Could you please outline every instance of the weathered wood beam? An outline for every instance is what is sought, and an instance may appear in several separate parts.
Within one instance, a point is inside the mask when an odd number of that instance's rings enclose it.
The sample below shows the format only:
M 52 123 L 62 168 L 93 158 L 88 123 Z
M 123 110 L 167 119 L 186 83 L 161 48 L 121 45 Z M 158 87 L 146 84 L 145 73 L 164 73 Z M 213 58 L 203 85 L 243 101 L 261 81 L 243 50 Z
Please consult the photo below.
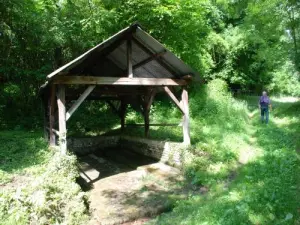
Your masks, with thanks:
M 44 116 L 44 139 L 48 142 L 50 141 L 48 129 L 47 131 L 46 127 L 49 126 L 49 112 L 48 107 L 49 109 L 48 103 L 43 102 Z
M 188 84 L 189 83 L 185 80 L 181 79 L 159 78 L 141 78 L 133 77 L 135 78 L 121 77 L 105 77 L 83 76 L 57 76 L 54 80 L 54 84 L 79 84 L 100 85 L 122 85 L 143 86 L 183 86 Z
M 182 126 L 181 122 L 180 124 L 171 124 L 165 123 L 151 124 L 149 122 L 149 126 L 169 126 L 180 127 Z M 125 126 L 137 126 L 137 127 L 141 126 L 145 126 L 145 124 L 125 124 Z
M 67 149 L 66 134 L 67 130 L 66 129 L 66 116 L 65 97 L 65 86 L 63 85 L 59 85 L 58 87 L 57 96 L 57 100 L 59 119 L 59 139 L 60 149 L 62 154 L 66 154 Z
M 121 119 L 122 119 L 120 111 L 116 108 L 116 107 L 110 100 L 106 100 L 106 101 L 114 113 L 116 113 L 120 118 Z
M 50 146 L 55 146 L 56 144 L 56 138 L 53 131 L 55 123 L 55 101 L 56 91 L 56 87 L 55 85 L 51 85 L 50 90 L 49 108 L 49 128 L 50 126 L 49 133 L 49 142 Z
M 188 93 L 186 89 L 183 89 L 182 94 L 182 103 L 184 111 L 185 112 L 183 116 L 183 140 L 184 144 L 190 145 L 191 141 L 190 140 L 190 133 L 189 116 L 189 112 L 188 97 Z
M 51 129 L 54 134 L 58 136 L 59 136 L 59 131 L 55 130 L 56 129 Z M 45 128 L 49 131 L 50 131 L 50 128 L 48 127 Z
M 133 69 L 136 69 L 156 59 L 160 57 L 166 53 L 166 50 L 163 51 L 156 54 L 153 54 L 153 55 L 138 63 L 133 66 Z
M 123 132 L 125 128 L 125 121 L 126 113 L 127 105 L 123 99 L 121 102 L 120 110 L 121 124 L 121 131 Z
M 105 88 L 98 89 L 94 89 L 92 93 L 87 97 L 93 97 L 110 96 L 114 96 L 116 97 L 120 95 L 145 95 L 147 92 L 147 87 L 143 87 L 142 89 L 131 86 L 126 88 L 125 90 L 120 86 L 112 87 L 114 86 L 108 86 L 111 88 L 107 89 Z M 85 91 L 85 88 L 81 88 L 77 90 L 71 89 L 67 89 L 66 92 L 66 98 L 73 98 L 77 99 L 81 96 L 79 95 Z
M 156 89 L 153 88 L 150 92 L 148 96 L 147 95 L 145 100 L 144 115 L 145 131 L 145 137 L 149 137 L 149 129 L 150 117 L 149 119 L 150 109 L 152 104 L 155 96 L 156 94 Z
M 70 108 L 66 114 L 66 121 L 68 121 L 68 120 L 72 115 L 78 108 L 87 97 L 94 89 L 96 86 L 97 85 L 92 85 L 88 87 L 78 99 Z
M 103 101 L 110 100 L 120 100 L 120 97 L 116 96 L 88 96 L 85 100 L 85 101 L 96 100 L 105 100 Z M 78 99 L 78 96 L 66 96 L 66 100 L 69 101 L 73 101 Z
M 148 96 L 148 98 L 146 102 L 146 110 L 150 110 L 152 104 L 154 100 L 154 98 L 157 92 L 157 90 L 153 88 L 150 92 Z
M 170 87 L 165 86 L 164 89 L 165 91 L 171 99 L 176 105 L 180 111 L 184 114 L 185 112 L 184 108 L 181 105 L 179 101 L 173 93 L 169 88 Z
M 133 68 L 132 64 L 133 66 L 132 59 L 132 43 L 131 39 L 128 39 L 127 42 L 127 74 L 129 78 L 132 78 L 133 76 Z
M 159 63 L 159 64 L 172 74 L 173 74 L 177 77 L 179 77 L 179 75 L 178 75 L 176 70 L 175 69 L 171 67 L 167 64 L 159 57 L 155 60 Z M 154 53 L 146 47 L 138 40 L 135 38 L 131 39 L 143 50 L 148 54 L 151 55 L 155 54 Z

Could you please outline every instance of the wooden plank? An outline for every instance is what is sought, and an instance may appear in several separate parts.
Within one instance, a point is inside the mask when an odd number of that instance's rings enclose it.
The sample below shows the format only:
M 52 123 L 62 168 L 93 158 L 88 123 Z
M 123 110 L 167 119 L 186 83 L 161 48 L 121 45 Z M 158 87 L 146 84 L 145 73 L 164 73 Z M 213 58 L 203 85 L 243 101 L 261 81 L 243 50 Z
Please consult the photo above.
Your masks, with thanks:
M 146 96 L 147 98 L 145 104 L 144 111 L 144 115 L 145 131 L 145 136 L 148 137 L 149 137 L 149 128 L 150 118 L 149 120 L 150 109 L 153 102 L 154 98 L 156 94 L 156 89 L 153 88 L 150 92 L 148 96 Z
M 156 54 L 154 54 L 146 59 L 141 61 L 141 62 L 138 63 L 133 66 L 133 69 L 136 69 L 154 60 L 155 59 L 159 58 L 160 57 L 166 53 L 166 50 L 163 51 Z
M 127 39 L 127 74 L 129 78 L 132 78 L 133 77 L 133 73 L 132 58 L 132 42 L 130 38 L 128 41 Z
M 125 121 L 126 113 L 127 105 L 124 100 L 121 100 L 120 112 L 121 124 L 121 131 L 123 132 L 125 128 Z
M 50 126 L 49 133 L 49 142 L 50 146 L 55 146 L 56 144 L 56 138 L 54 133 L 53 132 L 54 127 L 55 123 L 55 103 L 56 87 L 55 85 L 51 85 L 50 90 L 49 108 L 49 128 Z
M 72 115 L 78 108 L 87 97 L 94 89 L 96 86 L 97 85 L 92 85 L 88 87 L 78 99 L 70 108 L 66 114 L 66 121 L 68 121 L 68 120 Z
M 189 117 L 189 112 L 188 97 L 188 93 L 186 89 L 183 89 L 182 94 L 182 103 L 184 111 L 185 112 L 183 116 L 183 140 L 184 144 L 190 145 L 190 134 Z
M 63 85 L 59 85 L 58 87 L 57 96 L 57 100 L 59 119 L 59 139 L 60 149 L 62 154 L 66 154 L 67 149 L 66 134 L 67 130 L 66 129 L 66 116 L 65 97 L 65 86 Z
M 170 87 L 165 86 L 164 89 L 165 91 L 171 99 L 176 105 L 183 114 L 185 113 L 185 111 L 183 107 L 181 105 L 179 101 L 173 93 L 169 88 Z
M 181 127 L 182 125 L 182 123 L 176 124 L 172 124 L 164 123 L 150 124 L 149 122 L 149 126 L 168 126 Z M 125 126 L 137 126 L 137 127 L 141 126 L 145 126 L 145 124 L 125 124 Z
M 187 85 L 187 81 L 182 79 L 159 78 L 141 78 L 133 77 L 135 78 L 123 77 L 106 77 L 84 76 L 59 76 L 54 79 L 54 84 L 79 84 L 100 85 L 123 85 L 144 86 L 182 86 Z

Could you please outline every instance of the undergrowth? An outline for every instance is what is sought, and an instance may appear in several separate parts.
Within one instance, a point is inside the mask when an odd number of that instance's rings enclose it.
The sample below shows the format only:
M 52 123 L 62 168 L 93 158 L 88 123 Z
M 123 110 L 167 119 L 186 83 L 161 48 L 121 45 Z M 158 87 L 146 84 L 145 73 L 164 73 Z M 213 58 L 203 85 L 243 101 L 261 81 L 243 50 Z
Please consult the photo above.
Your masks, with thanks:
M 27 224 L 84 224 L 87 218 L 88 213 L 86 205 L 86 197 L 74 180 L 78 175 L 76 164 L 76 157 L 72 155 L 68 155 L 64 156 L 54 149 L 49 150 L 44 140 L 40 137 L 40 133 L 31 133 L 19 131 L 0 131 L 0 137 L 1 143 L 0 150 L 1 162 L 0 171 L 1 175 L 0 208 L 0 224 L 6 225 Z
M 207 156 L 195 157 L 193 163 L 186 168 L 187 175 L 191 178 L 193 183 L 198 185 L 200 191 L 203 187 L 208 190 L 206 194 L 200 193 L 191 195 L 188 200 L 179 201 L 171 213 L 165 213 L 149 223 L 152 224 L 190 224 L 284 224 L 299 224 L 300 181 L 299 177 L 300 169 L 299 149 L 300 145 L 300 128 L 299 123 L 300 103 L 273 98 L 274 109 L 271 113 L 269 125 L 261 124 L 258 110 L 253 107 L 259 97 L 251 97 L 250 106 L 248 110 L 246 101 L 233 99 L 228 93 L 224 84 L 220 81 L 213 81 L 203 88 L 191 98 L 192 134 L 194 145 L 192 149 L 195 153 L 205 151 Z
M 192 152 L 194 156 L 191 164 L 187 165 L 184 169 L 187 178 L 193 184 L 193 189 L 188 200 L 178 200 L 175 204 L 172 212 L 163 214 L 150 222 L 152 224 L 198 224 L 299 224 L 300 180 L 299 181 L 300 165 L 299 153 L 300 145 L 300 128 L 299 123 L 300 103 L 281 98 L 272 98 L 274 109 L 270 115 L 270 121 L 268 125 L 260 123 L 256 96 L 238 99 L 234 99 L 228 91 L 225 82 L 218 80 L 214 80 L 205 85 L 195 85 L 189 88 L 192 146 L 186 150 Z M 0 134 L 1 141 L 0 152 L 1 161 L 0 170 L 2 188 L 0 198 L 0 224 L 26 224 L 32 222 L 39 224 L 84 224 L 87 213 L 85 196 L 75 182 L 77 171 L 75 166 L 76 158 L 70 155 L 63 157 L 54 151 L 48 151 L 45 143 L 40 137 L 40 133 L 31 133 L 19 131 L 7 131 Z M 74 116 L 70 122 L 69 133 L 76 135 L 87 135 L 112 134 L 120 132 L 119 127 L 119 118 L 113 116 L 106 104 L 87 103 Z M 150 117 L 151 123 L 178 123 L 182 118 L 180 111 L 166 98 L 158 96 L 159 101 L 155 101 L 151 108 Z M 151 127 L 150 134 L 152 139 L 178 141 L 182 141 L 182 127 Z M 142 123 L 143 119 L 139 114 L 129 109 L 126 119 L 126 123 Z M 144 136 L 143 128 L 126 127 L 126 135 Z M 18 187 L 23 180 L 26 184 Z M 83 113 L 88 116 L 82 117 Z

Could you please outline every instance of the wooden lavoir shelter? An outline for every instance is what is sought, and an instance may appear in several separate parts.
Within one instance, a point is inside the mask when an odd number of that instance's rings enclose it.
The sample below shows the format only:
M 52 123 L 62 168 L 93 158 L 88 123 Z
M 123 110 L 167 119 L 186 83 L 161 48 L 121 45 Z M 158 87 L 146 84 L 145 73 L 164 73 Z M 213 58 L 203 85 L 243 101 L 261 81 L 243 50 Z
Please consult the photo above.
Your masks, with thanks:
M 47 138 L 49 139 L 50 145 L 55 145 L 57 135 L 59 138 L 59 145 L 64 154 L 67 148 L 66 138 L 67 136 L 67 122 L 84 100 L 105 100 L 115 113 L 120 117 L 121 125 L 121 129 L 124 130 L 125 124 L 126 109 L 129 104 L 143 114 L 144 119 L 145 135 L 148 136 L 149 132 L 149 126 L 157 125 L 167 126 L 171 124 L 149 124 L 149 114 L 150 108 L 156 94 L 160 92 L 166 93 L 183 114 L 183 120 L 181 124 L 183 128 L 183 142 L 190 145 L 188 93 L 186 88 L 193 76 L 198 76 L 197 72 L 194 71 L 187 65 L 146 32 L 137 24 L 133 24 L 86 52 L 67 64 L 59 68 L 47 76 L 47 81 L 41 88 L 41 93 L 45 107 L 46 114 L 45 127 L 48 132 Z M 181 93 L 181 99 L 175 96 L 180 91 Z

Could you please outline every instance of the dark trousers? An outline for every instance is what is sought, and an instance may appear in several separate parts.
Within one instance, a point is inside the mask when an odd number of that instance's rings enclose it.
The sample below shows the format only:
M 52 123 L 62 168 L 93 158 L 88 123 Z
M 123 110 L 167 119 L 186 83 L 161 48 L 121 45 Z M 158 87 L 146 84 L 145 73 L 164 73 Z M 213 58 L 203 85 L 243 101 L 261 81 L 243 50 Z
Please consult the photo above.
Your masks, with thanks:
M 261 120 L 262 122 L 266 121 L 267 124 L 269 120 L 269 110 L 267 106 L 267 108 L 263 107 L 261 107 Z M 265 119 L 264 118 L 265 116 Z

